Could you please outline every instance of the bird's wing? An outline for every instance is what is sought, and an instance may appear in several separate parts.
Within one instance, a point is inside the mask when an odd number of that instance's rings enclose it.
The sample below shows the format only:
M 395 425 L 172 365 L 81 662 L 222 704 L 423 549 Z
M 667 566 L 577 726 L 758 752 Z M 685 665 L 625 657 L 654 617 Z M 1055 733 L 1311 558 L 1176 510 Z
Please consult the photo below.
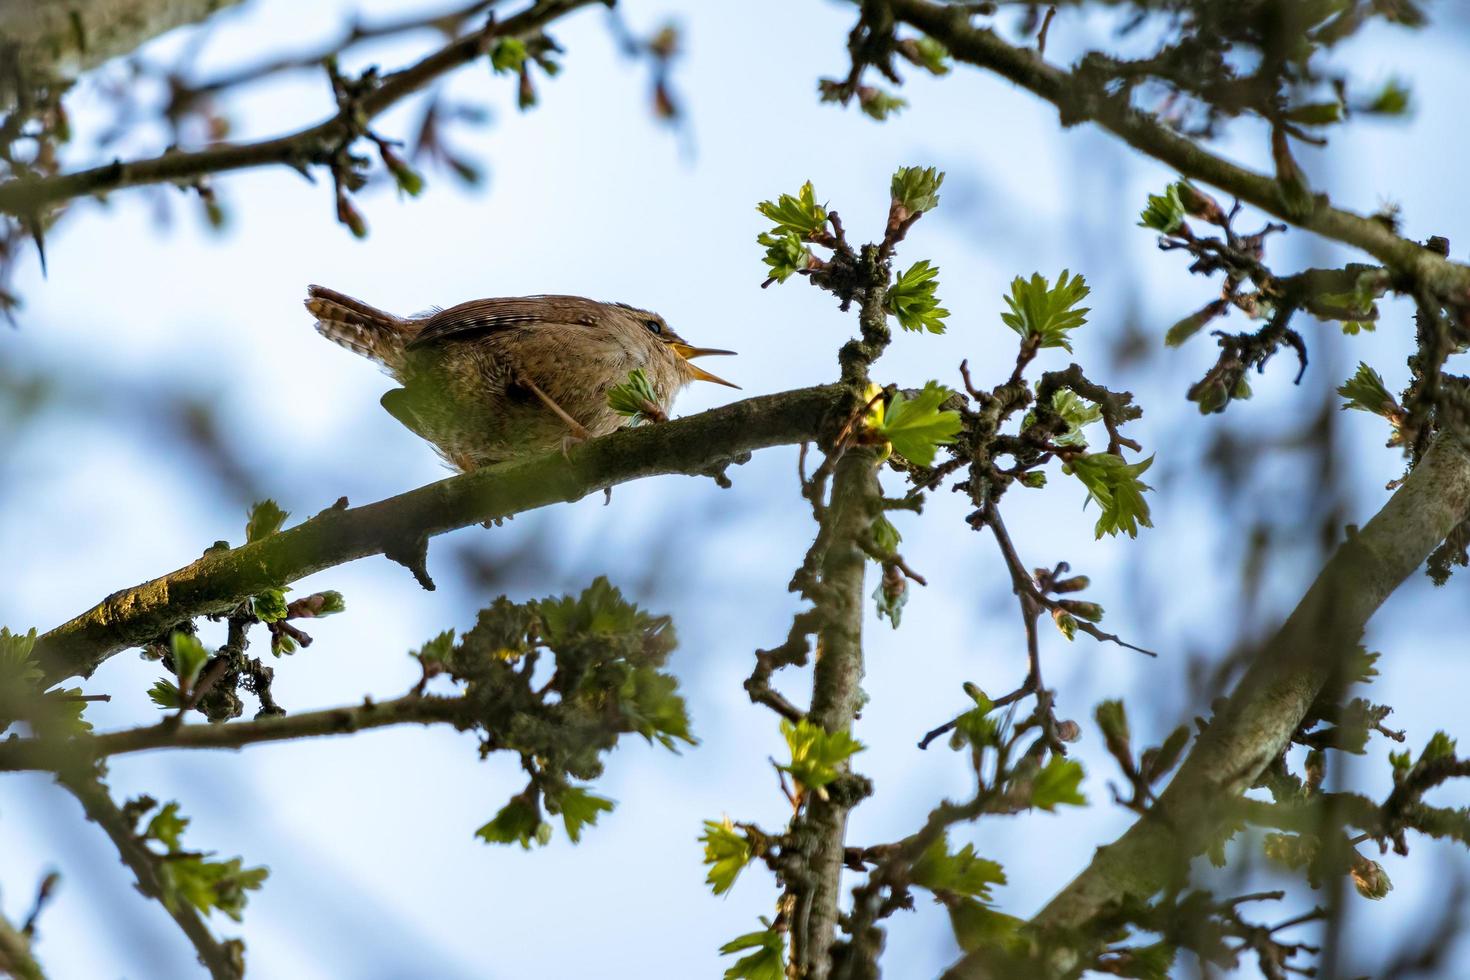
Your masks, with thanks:
M 472 339 L 503 330 L 549 322 L 592 324 L 596 322 L 596 304 L 577 297 L 531 296 L 473 300 L 437 312 L 427 318 L 404 349 L 410 350 L 437 343 Z

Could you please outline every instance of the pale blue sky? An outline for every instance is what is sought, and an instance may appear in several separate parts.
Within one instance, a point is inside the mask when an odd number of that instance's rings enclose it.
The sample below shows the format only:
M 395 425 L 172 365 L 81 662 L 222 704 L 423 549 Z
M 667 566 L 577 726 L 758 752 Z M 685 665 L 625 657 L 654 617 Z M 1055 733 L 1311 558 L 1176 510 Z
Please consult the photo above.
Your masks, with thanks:
M 1098 381 L 1134 390 L 1148 412 L 1135 434 L 1155 452 L 1155 525 L 1136 542 L 1094 539 L 1080 488 L 1056 474 L 1046 491 L 1007 497 L 1007 521 L 1026 561 L 1040 566 L 1064 559 L 1091 577 L 1110 629 L 1162 654 L 1158 662 L 1091 641 L 1044 637 L 1045 668 L 1066 716 L 1082 720 L 1091 809 L 982 822 L 955 834 L 1008 866 L 1000 907 L 1027 916 L 1130 821 L 1106 802 L 1112 770 L 1088 719 L 1097 700 L 1128 696 L 1140 744 L 1204 709 L 1187 698 L 1186 657 L 1221 657 L 1232 640 L 1238 536 L 1189 470 L 1222 427 L 1256 441 L 1280 437 L 1283 419 L 1366 358 L 1399 387 L 1410 329 L 1402 307 L 1388 309 L 1378 334 L 1345 339 L 1310 324 L 1313 361 L 1304 390 L 1291 387 L 1292 364 L 1272 364 L 1252 401 L 1203 419 L 1182 394 L 1215 356 L 1206 340 L 1166 353 L 1157 338 L 1216 291 L 1132 225 L 1145 198 L 1173 176 L 1089 127 L 1062 132 L 1049 106 L 975 71 L 907 86 L 912 108 L 884 126 L 816 101 L 815 77 L 844 72 L 845 3 L 624 1 L 625 17 L 642 32 L 675 13 L 688 45 L 674 75 L 691 127 L 677 136 L 648 117 L 646 70 L 617 54 L 598 10 L 576 15 L 554 33 L 568 53 L 534 113 L 516 113 L 511 83 L 476 65 L 452 78 L 455 94 L 494 107 L 492 127 L 455 132 L 454 142 L 490 165 L 488 188 L 467 192 L 436 172 L 424 197 L 403 203 L 385 188 L 361 198 L 373 235 L 359 243 L 333 222 L 330 188 L 282 169 L 235 174 L 218 181 L 232 220 L 224 235 L 209 234 L 182 194 L 166 234 L 141 194 L 117 194 L 107 210 L 83 203 L 50 240 L 48 280 L 27 259 L 15 286 L 28 302 L 18 331 L 0 330 L 0 358 L 19 371 L 65 367 L 83 391 L 79 410 L 52 414 L 5 447 L 0 559 L 14 575 L 0 595 L 0 624 L 47 629 L 120 587 L 184 564 L 217 538 L 241 539 L 244 506 L 182 450 L 164 456 L 136 393 L 162 379 L 212 403 L 257 486 L 303 517 L 344 494 L 363 504 L 443 477 L 434 453 L 377 406 L 389 380 L 315 334 L 299 303 L 307 282 L 324 283 L 400 313 L 485 295 L 567 291 L 655 308 L 693 342 L 740 350 L 721 372 L 754 394 L 828 380 L 854 320 L 800 281 L 762 291 L 755 202 L 812 180 L 855 237 L 879 233 L 895 166 L 933 164 L 950 172 L 939 211 L 916 226 L 899 259 L 935 261 L 953 326 L 945 337 L 900 335 L 878 370 L 884 382 L 956 381 L 962 357 L 987 385 L 1008 374 L 1014 338 L 997 317 L 1011 276 L 1071 268 L 1092 282 L 1094 314 L 1075 355 Z M 754 649 L 782 639 L 795 603 L 783 587 L 811 534 L 809 511 L 795 494 L 795 450 L 775 450 L 732 472 L 734 490 L 677 477 L 618 488 L 610 508 L 597 499 L 435 539 L 428 560 L 440 590 L 424 593 L 401 567 L 377 557 L 325 572 L 296 586 L 342 590 L 350 612 L 317 625 L 315 646 L 278 666 L 277 699 L 294 711 L 399 695 L 418 677 L 405 652 L 448 626 L 466 627 L 495 591 L 476 590 L 453 555 L 464 548 L 499 557 L 516 600 L 580 587 L 601 572 L 680 626 L 676 658 L 702 745 L 676 757 L 628 741 L 597 788 L 620 803 L 575 849 L 561 838 L 537 853 L 483 846 L 471 836 L 523 783 L 512 759 L 478 763 L 471 737 L 410 728 L 220 754 L 130 756 L 112 764 L 113 791 L 181 800 L 192 844 L 271 866 L 272 877 L 245 912 L 250 965 L 256 977 L 678 977 L 719 975 L 718 946 L 772 912 L 772 880 L 753 867 L 725 899 L 709 896 L 696 842 L 701 820 L 726 814 L 776 828 L 788 815 L 767 760 L 780 746 L 774 717 L 741 690 Z M 992 541 L 963 529 L 963 501 L 944 492 L 921 519 L 898 519 L 909 561 L 932 581 L 913 596 L 901 631 L 870 619 L 861 765 L 879 792 L 853 814 L 851 840 L 870 844 L 910 833 L 939 796 L 969 790 L 964 762 L 940 746 L 920 754 L 916 738 L 963 706 L 962 680 L 1003 693 L 1024 675 L 1023 639 Z M 47 867 L 67 876 L 43 923 L 39 952 L 56 977 L 193 977 L 192 952 L 161 910 L 138 897 L 105 840 L 70 798 L 39 776 L 0 778 L 0 899 L 14 917 Z M 1406 233 L 1470 241 L 1460 161 L 1464 45 L 1454 31 L 1380 31 L 1358 43 L 1353 72 L 1371 80 L 1399 72 L 1415 82 L 1419 112 L 1405 124 L 1362 122 L 1336 138 L 1330 166 L 1304 153 L 1317 182 L 1343 205 L 1370 211 L 1388 196 L 1403 206 Z M 1387 657 L 1376 698 L 1395 704 L 1415 746 L 1463 716 L 1463 580 L 1437 592 L 1416 578 L 1371 627 Z M 409 5 L 255 1 L 221 19 L 203 64 L 217 69 L 249 62 L 287 36 L 304 50 L 333 33 L 348 8 L 388 13 Z M 328 111 L 325 80 L 312 73 L 260 86 L 231 106 L 241 138 L 287 131 Z M 942 910 L 924 900 L 891 923 L 886 965 L 892 977 L 928 977 L 957 955 Z M 1344 415 L 1355 522 L 1372 515 L 1400 464 L 1376 418 Z M 99 729 L 151 722 L 157 713 L 144 695 L 159 669 L 124 653 L 86 685 L 115 699 L 88 712 Z M 1383 859 L 1398 888 L 1373 915 L 1408 923 L 1437 895 L 1436 867 L 1464 853 L 1419 842 L 1409 860 Z M 1286 555 L 1268 570 L 1268 615 L 1286 611 L 1316 570 Z M 1272 247 L 1280 268 L 1360 258 L 1293 232 Z M 1312 483 L 1286 466 L 1262 467 L 1250 495 L 1289 502 Z M 1103 38 L 1103 23 L 1060 17 L 1050 36 L 1054 56 Z M 1108 351 L 1130 321 L 1150 336 L 1148 359 L 1114 363 Z M 1243 126 L 1220 150 L 1260 167 L 1265 143 Z M 689 414 L 739 396 L 712 385 L 687 392 L 678 411 Z M 396 67 L 421 48 L 412 42 L 376 47 L 370 58 Z M 1369 787 L 1386 786 L 1385 745 L 1372 745 Z M 100 110 L 83 91 L 74 108 L 81 130 Z M 413 110 L 394 113 L 381 129 L 402 134 Z M 669 520 L 700 527 L 665 545 Z M 162 60 L 184 40 L 180 33 L 151 49 Z M 809 681 L 795 674 L 782 683 L 796 697 Z M 1310 907 L 1300 894 L 1279 918 Z

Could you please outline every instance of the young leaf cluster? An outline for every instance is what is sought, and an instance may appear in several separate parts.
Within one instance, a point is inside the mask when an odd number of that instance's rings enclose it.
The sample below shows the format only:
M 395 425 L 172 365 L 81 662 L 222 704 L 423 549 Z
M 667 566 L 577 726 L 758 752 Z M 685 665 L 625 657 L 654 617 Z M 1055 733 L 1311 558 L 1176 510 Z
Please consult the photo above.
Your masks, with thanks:
M 528 785 L 476 832 L 483 841 L 530 846 L 547 843 L 553 831 L 544 814 L 559 815 L 572 842 L 615 805 L 579 783 L 601 776 L 604 756 L 629 732 L 675 751 L 679 743 L 693 744 L 688 715 L 675 678 L 661 669 L 677 643 L 668 617 L 653 615 L 627 600 L 602 576 L 581 593 L 516 604 L 503 596 L 480 612 L 476 626 L 459 637 L 447 630 L 413 652 L 427 680 L 444 674 L 463 686 L 472 727 L 483 735 L 483 750 L 516 752 L 530 777 Z M 548 680 L 531 683 L 531 668 L 547 657 L 552 662 Z
M 1091 292 L 1082 275 L 1070 276 L 1068 270 L 1062 270 L 1054 287 L 1037 272 L 1028 280 L 1017 276 L 1012 282 L 1010 294 L 1004 298 L 1010 311 L 1001 315 L 1002 321 L 1021 336 L 1024 342 L 1039 348 L 1062 348 L 1071 352 L 1070 331 L 1084 324 L 1090 308 L 1078 308 L 1078 304 Z
M 1074 457 L 1064 467 L 1064 471 L 1077 477 L 1088 490 L 1090 499 L 1097 502 L 1102 511 L 1095 526 L 1096 536 L 1115 535 L 1122 531 L 1133 537 L 1137 536 L 1139 526 L 1152 527 L 1149 508 L 1142 494 L 1151 488 L 1138 478 L 1152 465 L 1153 457 L 1131 464 L 1119 456 L 1109 453 L 1097 453 Z
M 161 844 L 164 850 L 161 854 L 155 851 L 157 872 L 163 892 L 162 899 L 169 908 L 176 908 L 182 903 L 206 914 L 218 910 L 237 922 L 241 920 L 249 892 L 259 889 L 269 874 L 266 867 L 245 868 L 240 857 L 219 861 L 211 860 L 212 854 L 185 850 L 180 839 L 190 820 L 180 815 L 178 802 L 170 802 L 158 810 L 149 821 L 141 836 L 144 841 Z M 137 820 L 157 804 L 150 798 L 145 797 L 129 804 L 126 811 Z
M 637 426 L 649 420 L 663 418 L 663 409 L 659 398 L 644 369 L 640 367 L 630 372 L 626 381 L 615 385 L 607 390 L 607 404 L 618 414 L 628 418 L 631 425 Z
M 892 450 L 910 462 L 922 466 L 931 466 L 939 446 L 953 443 L 963 424 L 958 412 L 940 408 L 953 394 L 935 381 L 930 381 L 915 395 L 908 397 L 901 391 L 895 392 L 886 407 L 877 401 L 870 411 L 867 421 L 873 440 L 888 443 Z
M 915 263 L 890 286 L 885 296 L 885 305 L 888 312 L 896 317 L 901 328 L 908 331 L 942 334 L 946 328 L 945 320 L 950 314 L 948 310 L 940 306 L 936 291 L 938 270 L 925 259 Z
M 794 723 L 783 719 L 780 727 L 790 752 L 791 762 L 778 767 L 789 774 L 805 790 L 824 795 L 824 788 L 839 776 L 846 761 L 865 747 L 846 731 L 828 732 L 818 724 L 804 719 Z

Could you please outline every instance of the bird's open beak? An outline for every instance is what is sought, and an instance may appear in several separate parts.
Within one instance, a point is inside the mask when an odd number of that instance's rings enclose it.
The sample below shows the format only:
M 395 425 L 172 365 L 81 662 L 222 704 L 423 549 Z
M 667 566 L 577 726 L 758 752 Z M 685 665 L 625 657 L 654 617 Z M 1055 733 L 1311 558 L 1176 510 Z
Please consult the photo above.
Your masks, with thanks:
M 687 361 L 703 356 L 722 355 L 733 355 L 737 352 L 720 349 L 696 347 L 682 343 L 676 342 L 670 344 L 676 353 Z M 695 379 L 712 382 L 740 390 L 739 386 L 723 379 L 691 363 L 688 366 Z

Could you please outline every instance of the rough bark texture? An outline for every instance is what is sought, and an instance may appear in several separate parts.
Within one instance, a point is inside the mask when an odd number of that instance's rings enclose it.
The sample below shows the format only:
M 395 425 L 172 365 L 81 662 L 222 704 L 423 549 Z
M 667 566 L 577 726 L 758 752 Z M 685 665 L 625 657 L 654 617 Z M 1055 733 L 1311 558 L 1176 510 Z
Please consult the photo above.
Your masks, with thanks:
M 25 67 L 67 77 L 127 53 L 153 38 L 181 26 L 201 21 L 220 9 L 234 5 L 239 0 L 0 0 L 0 44 L 16 46 Z
M 865 574 L 868 557 L 858 543 L 871 525 L 880 492 L 872 452 L 851 449 L 836 466 L 825 534 L 831 539 L 822 564 L 821 599 L 823 619 L 814 674 L 813 697 L 808 719 L 832 732 L 850 729 L 861 703 L 863 671 L 862 626 L 865 604 Z M 804 853 L 809 854 L 809 881 L 797 907 L 804 912 L 792 926 L 802 932 L 794 948 L 800 953 L 803 978 L 825 980 L 832 970 L 832 951 L 842 899 L 840 880 L 843 864 L 848 813 L 859 800 L 839 782 L 826 799 L 812 798 L 797 831 Z

